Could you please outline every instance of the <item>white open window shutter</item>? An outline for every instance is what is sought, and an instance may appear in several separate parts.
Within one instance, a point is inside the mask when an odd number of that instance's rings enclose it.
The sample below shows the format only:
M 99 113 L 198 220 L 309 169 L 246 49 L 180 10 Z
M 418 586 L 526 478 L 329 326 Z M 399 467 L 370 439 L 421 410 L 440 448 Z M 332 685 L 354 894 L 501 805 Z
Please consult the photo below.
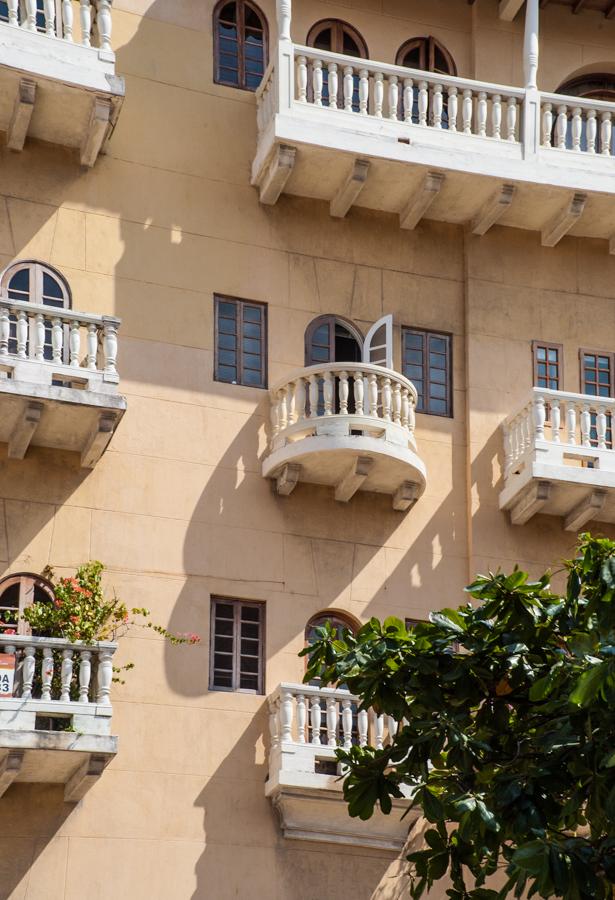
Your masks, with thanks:
M 363 349 L 363 362 L 381 366 L 391 369 L 393 368 L 393 316 L 390 314 L 381 318 L 374 323 L 369 330 L 365 338 Z

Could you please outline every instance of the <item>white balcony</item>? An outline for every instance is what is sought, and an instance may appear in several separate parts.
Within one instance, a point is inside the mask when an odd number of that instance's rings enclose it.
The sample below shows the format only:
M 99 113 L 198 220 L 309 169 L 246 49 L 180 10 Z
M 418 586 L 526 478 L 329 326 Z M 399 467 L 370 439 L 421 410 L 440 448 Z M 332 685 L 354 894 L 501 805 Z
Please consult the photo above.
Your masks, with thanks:
M 387 817 L 377 809 L 368 821 L 349 817 L 335 751 L 337 747 L 349 748 L 355 743 L 361 746 L 370 745 L 380 750 L 397 731 L 397 723 L 389 717 L 375 715 L 374 710 L 357 712 L 359 701 L 346 690 L 282 683 L 269 698 L 271 747 L 269 757 L 269 771 L 265 790 L 279 816 L 284 837 L 399 851 L 405 843 L 412 820 L 400 819 L 408 805 L 406 800 L 393 800 L 393 811 Z
M 80 0 L 78 22 L 74 17 L 73 4 L 67 0 L 7 0 L 9 22 L 0 22 L 0 131 L 5 131 L 8 148 L 22 151 L 27 136 L 78 151 L 80 164 L 92 167 L 116 123 L 124 96 L 124 81 L 115 74 L 115 56 L 111 48 L 111 0 Z
M 394 510 L 407 510 L 417 501 L 425 487 L 426 477 L 425 466 L 417 453 L 414 432 L 415 425 L 416 389 L 405 377 L 386 367 L 365 363 L 325 363 L 295 371 L 270 390 L 272 432 L 269 450 L 263 462 L 263 475 L 274 480 L 279 494 L 288 495 L 299 482 L 333 486 L 336 501 L 348 502 L 358 489 L 391 495 Z
M 112 658 L 116 648 L 116 643 L 72 644 L 60 639 L 6 634 L 0 637 L 0 797 L 13 782 L 59 783 L 65 785 L 65 800 L 73 802 L 81 799 L 117 752 L 117 738 L 111 734 L 112 709 L 109 697 L 112 680 Z
M 116 367 L 118 319 L 0 298 L 0 441 L 8 444 L 9 458 L 23 459 L 30 445 L 79 452 L 83 468 L 92 468 L 104 452 L 126 408 L 126 401 L 118 392 L 119 378 Z
M 613 127 L 615 104 L 448 76 L 322 51 L 281 39 L 257 93 L 258 142 L 251 180 L 259 188 L 261 203 L 274 204 L 283 193 L 329 202 L 331 216 L 344 217 L 353 204 L 397 215 L 401 228 L 413 229 L 423 217 L 468 226 L 474 234 L 482 235 L 495 223 L 539 232 L 543 246 L 554 246 L 567 232 L 610 240 L 615 233 L 615 169 Z
M 615 451 L 613 443 L 615 399 L 534 388 L 530 399 L 522 409 L 503 423 L 504 449 L 505 454 L 504 487 L 500 495 L 500 509 L 509 510 L 512 524 L 522 525 L 538 512 L 561 517 L 564 529 L 576 532 L 591 520 L 615 523 Z

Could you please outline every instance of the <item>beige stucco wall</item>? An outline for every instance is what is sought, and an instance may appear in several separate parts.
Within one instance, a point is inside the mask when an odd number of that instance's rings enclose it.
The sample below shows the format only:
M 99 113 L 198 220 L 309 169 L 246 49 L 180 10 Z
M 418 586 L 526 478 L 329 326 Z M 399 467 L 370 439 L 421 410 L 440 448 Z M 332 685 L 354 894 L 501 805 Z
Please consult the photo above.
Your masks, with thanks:
M 129 410 L 100 465 L 86 475 L 72 455 L 31 448 L 24 462 L 8 461 L 0 447 L 0 561 L 4 571 L 72 568 L 90 557 L 108 565 L 108 581 L 129 604 L 150 607 L 155 618 L 176 631 L 198 631 L 204 642 L 197 648 L 169 648 L 149 632 L 122 641 L 120 658 L 137 663 L 125 686 L 114 688 L 114 729 L 120 738 L 120 754 L 79 806 L 64 805 L 60 786 L 13 785 L 0 802 L 0 898 L 15 900 L 117 900 L 146 898 L 391 900 L 403 890 L 388 854 L 284 841 L 265 795 L 266 697 L 208 692 L 209 602 L 212 593 L 266 601 L 266 693 L 282 681 L 300 681 L 303 662 L 297 658 L 307 618 L 327 606 L 362 618 L 392 614 L 420 617 L 442 604 L 456 604 L 471 573 L 488 566 L 523 564 L 538 572 L 568 553 L 572 540 L 557 520 L 542 516 L 514 529 L 497 507 L 502 456 L 499 426 L 531 385 L 530 341 L 537 337 L 565 344 L 565 388 L 578 390 L 578 346 L 615 347 L 612 289 L 615 260 L 590 241 L 565 238 L 555 250 L 540 248 L 538 235 L 496 227 L 484 238 L 466 237 L 461 229 L 425 220 L 414 232 L 401 232 L 393 218 L 355 209 L 344 222 L 330 219 L 326 205 L 283 196 L 274 208 L 261 207 L 248 179 L 256 133 L 253 95 L 212 84 L 211 0 L 114 0 L 114 35 L 118 71 L 126 77 L 127 99 L 107 154 L 87 173 L 60 150 L 29 143 L 21 155 L 0 150 L 0 266 L 19 258 L 41 258 L 59 267 L 71 284 L 76 309 L 121 316 L 119 368 Z M 397 365 L 401 324 L 448 330 L 454 334 L 454 419 L 417 416 L 417 442 L 429 472 L 426 493 L 409 515 L 394 513 L 388 499 L 359 493 L 347 507 L 335 503 L 328 490 L 299 485 L 289 498 L 278 498 L 259 473 L 268 415 L 267 392 L 213 383 L 213 291 L 269 303 L 269 381 L 302 364 L 304 328 L 324 311 L 353 318 L 364 330 L 383 313 L 395 314 Z M 461 75 L 520 84 L 522 22 L 500 23 L 492 0 L 477 3 L 392 0 L 333 3 L 296 0 L 292 34 L 303 41 L 311 23 L 328 15 L 346 18 L 362 31 L 373 58 L 391 60 L 403 39 L 432 32 L 451 49 Z M 551 89 L 580 66 L 614 58 L 615 24 L 553 7 L 544 14 L 544 86 Z M 272 2 L 263 4 L 275 37 Z

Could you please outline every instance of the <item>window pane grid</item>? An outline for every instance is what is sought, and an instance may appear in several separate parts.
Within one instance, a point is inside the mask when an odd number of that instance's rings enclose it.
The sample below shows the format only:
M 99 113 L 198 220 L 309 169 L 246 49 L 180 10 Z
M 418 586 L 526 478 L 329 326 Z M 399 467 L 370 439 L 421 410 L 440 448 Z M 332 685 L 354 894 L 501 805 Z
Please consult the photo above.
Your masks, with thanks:
M 266 67 L 266 36 L 264 20 L 254 7 L 243 0 L 238 0 L 225 5 L 215 16 L 216 53 L 215 66 L 215 82 L 255 91 L 260 83 Z
M 540 388 L 552 390 L 560 390 L 562 383 L 562 354 L 560 346 L 534 341 L 533 346 L 534 370 L 534 385 Z
M 212 602 L 212 621 L 210 682 L 212 689 L 217 689 L 258 693 L 262 692 L 263 657 L 263 608 L 262 604 L 246 603 L 235 600 L 214 600 Z
M 266 349 L 265 338 L 266 313 L 264 304 L 225 298 L 215 297 L 216 347 L 215 379 L 219 381 L 257 387 L 266 387 Z
M 402 339 L 402 372 L 414 384 L 418 395 L 416 411 L 434 415 L 451 416 L 451 406 L 450 335 L 440 334 L 412 329 L 404 329 Z
M 590 351 L 581 351 L 581 370 L 582 392 L 590 396 L 608 398 L 613 396 L 613 355 L 609 353 L 602 353 Z M 598 447 L 597 414 L 592 412 L 590 418 L 590 428 L 589 439 L 592 447 Z M 606 417 L 605 442 L 608 449 L 613 449 L 613 430 L 612 415 L 607 412 Z

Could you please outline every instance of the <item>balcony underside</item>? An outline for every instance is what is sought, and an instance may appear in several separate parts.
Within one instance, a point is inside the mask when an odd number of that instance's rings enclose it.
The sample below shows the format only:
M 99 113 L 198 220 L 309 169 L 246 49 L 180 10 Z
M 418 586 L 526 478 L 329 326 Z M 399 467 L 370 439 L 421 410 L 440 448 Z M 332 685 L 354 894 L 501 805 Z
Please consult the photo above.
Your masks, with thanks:
M 81 466 L 91 469 L 101 457 L 126 409 L 126 401 L 120 394 L 106 393 L 59 385 L 43 385 L 4 378 L 0 380 L 0 443 L 8 444 L 8 457 L 18 459 L 23 459 L 30 445 L 77 452 L 81 455 Z
M 392 495 L 394 509 L 405 510 L 412 506 L 424 491 L 426 475 L 424 464 L 412 450 L 381 438 L 347 434 L 317 434 L 288 443 L 272 452 L 263 462 L 263 475 L 276 481 L 278 493 L 289 494 L 298 482 L 332 486 L 335 490 L 335 499 L 346 503 L 359 490 Z
M 78 151 L 81 165 L 92 166 L 117 121 L 124 94 L 123 79 L 115 75 L 114 56 L 107 52 L 16 28 L 0 23 L 0 131 L 5 132 L 7 145 L 13 150 L 22 150 L 27 138 L 32 138 Z
M 332 216 L 344 215 L 354 205 L 398 215 L 401 227 L 414 228 L 422 217 L 470 227 L 475 234 L 484 234 L 494 223 L 541 233 L 542 244 L 552 247 L 565 234 L 610 239 L 615 233 L 615 162 L 612 157 L 543 147 L 532 160 L 524 159 L 522 144 L 389 121 L 295 103 L 291 115 L 276 115 L 261 138 L 252 173 L 253 183 L 259 186 L 263 203 L 275 202 L 281 193 L 329 202 Z
M 500 508 L 509 511 L 512 523 L 522 525 L 537 513 L 561 517 L 563 526 L 567 531 L 576 532 L 591 521 L 615 523 L 615 472 L 609 472 L 596 468 L 583 467 L 578 459 L 570 459 L 570 465 L 562 464 L 558 465 L 529 461 L 520 473 L 509 478 L 500 496 Z

